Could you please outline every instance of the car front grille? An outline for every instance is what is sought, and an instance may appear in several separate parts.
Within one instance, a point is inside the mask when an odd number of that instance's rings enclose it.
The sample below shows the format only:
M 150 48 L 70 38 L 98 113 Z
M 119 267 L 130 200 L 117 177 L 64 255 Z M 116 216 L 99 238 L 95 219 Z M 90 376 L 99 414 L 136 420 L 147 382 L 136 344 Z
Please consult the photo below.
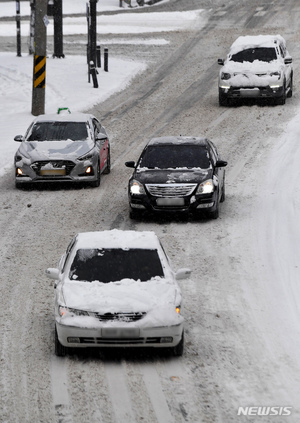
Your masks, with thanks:
M 244 76 L 248 78 L 250 78 L 252 74 L 243 73 L 239 72 L 236 72 L 232 75 L 237 76 L 241 75 Z M 254 75 L 258 76 L 259 77 L 266 77 L 268 75 L 265 71 L 264 73 L 255 73 Z
M 97 319 L 101 321 L 115 321 L 128 322 L 132 322 L 137 321 L 144 317 L 147 314 L 144 312 L 134 312 L 130 313 L 107 313 L 103 314 L 97 313 L 94 314 Z
M 52 169 L 65 169 L 65 174 L 68 175 L 70 174 L 75 165 L 75 163 L 71 161 L 63 160 L 53 160 L 49 161 L 38 161 L 34 162 L 31 166 L 32 168 L 39 177 L 40 175 L 41 168 L 48 167 Z
M 151 195 L 157 197 L 182 197 L 187 196 L 192 194 L 192 193 L 195 189 L 197 185 L 198 184 L 179 184 L 175 183 L 177 184 L 146 184 L 146 188 L 150 194 Z
M 81 337 L 80 339 L 80 343 L 85 344 L 91 344 L 98 345 L 96 344 L 109 345 L 128 345 L 132 344 L 139 345 L 147 345 L 156 344 L 160 343 L 160 338 L 155 337 L 143 338 L 101 338 L 85 337 Z

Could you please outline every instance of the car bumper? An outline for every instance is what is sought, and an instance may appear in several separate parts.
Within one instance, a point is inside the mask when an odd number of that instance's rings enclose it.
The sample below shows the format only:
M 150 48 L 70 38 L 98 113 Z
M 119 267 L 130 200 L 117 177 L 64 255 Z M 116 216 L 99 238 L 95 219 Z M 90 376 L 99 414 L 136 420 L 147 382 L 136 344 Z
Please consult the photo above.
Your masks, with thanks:
M 233 86 L 229 87 L 219 87 L 219 94 L 226 98 L 276 98 L 281 97 L 284 93 L 283 86 L 273 87 L 268 86 L 260 87 L 236 87 Z
M 63 325 L 56 321 L 56 327 L 59 341 L 64 347 L 79 348 L 96 347 L 100 348 L 109 347 L 150 347 L 161 348 L 174 347 L 179 344 L 182 337 L 183 329 L 183 323 L 172 326 L 164 327 L 151 327 L 147 328 L 135 327 L 118 327 L 86 328 Z
M 129 203 L 132 210 L 140 211 L 153 212 L 173 213 L 190 212 L 192 213 L 204 211 L 206 212 L 210 212 L 214 211 L 217 206 L 217 190 L 212 194 L 198 196 L 194 195 L 181 198 L 162 198 L 145 195 L 135 196 L 129 194 Z
M 15 163 L 15 182 L 19 185 L 24 184 L 35 183 L 68 182 L 94 182 L 97 178 L 96 172 L 94 171 L 95 167 L 95 163 L 89 162 L 75 163 L 71 162 L 63 168 L 54 168 L 42 170 L 40 166 L 36 166 L 27 164 L 21 161 Z M 86 169 L 90 166 L 92 170 L 90 174 L 86 174 Z

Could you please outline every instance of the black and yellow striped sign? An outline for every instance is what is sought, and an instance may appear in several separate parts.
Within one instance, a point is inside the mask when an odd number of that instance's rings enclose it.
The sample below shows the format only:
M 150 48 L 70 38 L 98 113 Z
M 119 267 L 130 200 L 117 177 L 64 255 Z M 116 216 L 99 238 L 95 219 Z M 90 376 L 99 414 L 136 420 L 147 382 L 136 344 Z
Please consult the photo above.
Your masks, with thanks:
M 34 62 L 34 88 L 45 88 L 46 68 L 46 56 L 43 56 L 35 55 Z

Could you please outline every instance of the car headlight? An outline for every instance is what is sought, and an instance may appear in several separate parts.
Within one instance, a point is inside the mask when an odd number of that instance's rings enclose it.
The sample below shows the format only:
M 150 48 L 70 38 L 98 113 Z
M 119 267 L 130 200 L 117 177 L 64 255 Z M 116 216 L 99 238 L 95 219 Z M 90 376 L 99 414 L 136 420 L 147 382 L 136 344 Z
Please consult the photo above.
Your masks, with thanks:
M 81 161 L 90 160 L 92 159 L 94 154 L 94 150 L 93 149 L 91 150 L 87 153 L 77 158 L 77 160 Z
M 281 72 L 279 71 L 275 71 L 277 72 L 272 72 L 271 71 L 270 76 L 277 76 L 279 80 L 281 77 Z
M 200 184 L 199 185 L 197 189 L 196 194 L 209 194 L 213 192 L 214 192 L 214 186 L 213 181 L 212 179 L 208 179 Z
M 130 193 L 136 195 L 146 194 L 143 184 L 136 180 L 132 180 L 131 182 L 130 180 L 129 190 L 130 188 Z
M 78 310 L 76 309 L 70 308 L 63 306 L 59 306 L 58 309 L 59 315 L 62 317 L 73 316 L 71 315 L 78 316 L 87 316 L 89 315 L 88 312 L 82 310 Z
M 229 80 L 231 78 L 231 74 L 226 72 L 222 72 L 221 75 L 221 79 L 224 80 Z

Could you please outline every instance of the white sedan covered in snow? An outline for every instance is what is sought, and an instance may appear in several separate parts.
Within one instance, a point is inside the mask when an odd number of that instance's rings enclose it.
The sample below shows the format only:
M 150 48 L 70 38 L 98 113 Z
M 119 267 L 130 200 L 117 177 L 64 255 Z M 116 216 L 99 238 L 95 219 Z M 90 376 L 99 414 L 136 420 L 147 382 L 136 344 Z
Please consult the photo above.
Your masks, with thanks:
M 182 294 L 177 280 L 187 278 L 191 273 L 189 269 L 181 269 L 175 274 L 171 268 L 167 257 L 157 237 L 154 232 L 121 231 L 116 229 L 110 231 L 79 233 L 72 240 L 60 261 L 58 268 L 47 268 L 46 275 L 55 281 L 55 351 L 57 356 L 64 356 L 69 348 L 104 347 L 149 347 L 170 348 L 175 355 L 182 355 L 184 343 L 183 317 L 180 313 Z

